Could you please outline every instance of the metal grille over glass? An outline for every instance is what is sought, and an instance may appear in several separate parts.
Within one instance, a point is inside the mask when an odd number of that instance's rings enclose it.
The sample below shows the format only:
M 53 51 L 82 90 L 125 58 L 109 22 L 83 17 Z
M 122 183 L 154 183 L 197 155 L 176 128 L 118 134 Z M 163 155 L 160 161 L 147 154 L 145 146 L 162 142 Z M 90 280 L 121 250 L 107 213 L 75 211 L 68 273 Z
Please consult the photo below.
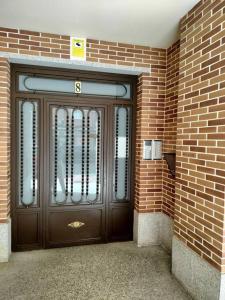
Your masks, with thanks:
M 19 91 L 26 92 L 43 92 L 54 93 L 75 94 L 75 80 L 62 79 L 58 79 L 45 77 L 36 77 L 24 75 L 19 75 Z M 128 100 L 131 98 L 131 85 L 127 83 L 104 82 L 100 82 L 88 80 L 81 80 L 81 92 L 77 95 L 92 96 L 113 97 Z
M 19 200 L 19 205 L 28 206 L 37 204 L 38 177 L 39 154 L 38 127 L 38 106 L 37 102 L 23 100 L 25 101 L 19 101 L 19 125 L 18 129 L 19 133 L 18 137 L 19 141 L 18 155 L 19 167 L 18 178 Z
M 51 169 L 52 194 L 51 201 L 52 204 L 88 204 L 100 202 L 101 178 L 101 141 L 102 137 L 101 130 L 101 110 L 92 108 L 87 108 L 53 107 L 52 112 L 51 149 L 52 168 Z
M 118 107 L 120 106 L 114 108 L 114 199 L 117 201 L 127 201 L 129 196 L 128 194 L 129 174 L 129 168 L 128 164 L 129 160 L 130 152 L 130 109 L 126 107 Z

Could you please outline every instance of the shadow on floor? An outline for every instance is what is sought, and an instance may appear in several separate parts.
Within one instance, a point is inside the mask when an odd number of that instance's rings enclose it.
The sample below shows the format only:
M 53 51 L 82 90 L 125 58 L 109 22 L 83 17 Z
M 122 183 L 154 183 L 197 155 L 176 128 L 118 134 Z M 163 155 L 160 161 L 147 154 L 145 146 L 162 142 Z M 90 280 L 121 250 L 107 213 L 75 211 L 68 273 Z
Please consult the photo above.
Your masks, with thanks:
M 0 264 L 0 300 L 16 299 L 19 300 L 47 299 L 104 300 L 136 299 L 143 300 L 147 299 L 156 300 L 176 300 L 191 299 L 179 284 L 172 276 L 170 272 L 170 257 L 163 249 L 158 246 L 139 248 L 132 242 L 125 242 L 108 244 L 81 246 L 66 248 L 25 252 L 17 253 L 13 253 L 9 263 Z

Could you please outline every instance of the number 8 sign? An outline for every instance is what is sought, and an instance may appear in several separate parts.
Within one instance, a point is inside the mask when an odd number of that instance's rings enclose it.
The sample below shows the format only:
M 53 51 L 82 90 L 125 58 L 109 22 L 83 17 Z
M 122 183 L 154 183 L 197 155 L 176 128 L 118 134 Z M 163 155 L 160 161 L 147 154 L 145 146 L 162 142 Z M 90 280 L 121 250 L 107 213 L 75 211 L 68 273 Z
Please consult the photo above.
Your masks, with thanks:
M 75 81 L 75 93 L 77 94 L 81 93 L 81 82 L 79 81 Z

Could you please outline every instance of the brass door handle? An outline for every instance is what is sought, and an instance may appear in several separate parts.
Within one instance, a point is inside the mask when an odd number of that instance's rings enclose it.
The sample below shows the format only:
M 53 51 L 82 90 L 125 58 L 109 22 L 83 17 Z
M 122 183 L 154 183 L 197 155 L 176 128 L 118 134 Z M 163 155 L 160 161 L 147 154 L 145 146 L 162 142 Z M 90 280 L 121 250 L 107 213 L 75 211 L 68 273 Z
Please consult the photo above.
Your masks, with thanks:
M 86 224 L 79 221 L 75 221 L 73 222 L 68 224 L 67 226 L 73 228 L 79 228 L 83 226 L 84 225 Z

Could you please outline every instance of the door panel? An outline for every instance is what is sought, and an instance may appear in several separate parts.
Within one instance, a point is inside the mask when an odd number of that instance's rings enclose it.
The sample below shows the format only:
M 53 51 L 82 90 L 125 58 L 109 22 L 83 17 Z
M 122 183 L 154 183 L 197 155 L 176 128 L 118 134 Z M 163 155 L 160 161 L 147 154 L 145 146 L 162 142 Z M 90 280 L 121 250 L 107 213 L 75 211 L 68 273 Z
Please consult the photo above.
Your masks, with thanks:
M 49 148 L 47 151 L 49 158 L 47 163 L 49 171 L 49 183 L 46 187 L 47 216 L 48 231 L 46 245 L 51 246 L 61 244 L 72 244 L 89 242 L 90 239 L 105 240 L 105 221 L 104 223 L 106 202 L 104 197 L 105 193 L 103 184 L 105 159 L 104 152 L 104 132 L 105 112 L 103 107 L 91 106 L 67 105 L 65 100 L 63 104 L 53 103 L 46 101 L 48 118 L 48 122 L 47 126 L 49 133 L 48 137 L 49 143 Z M 75 222 L 84 224 L 83 226 L 73 227 L 68 225 Z
M 126 240 L 130 240 L 132 236 L 132 227 L 129 225 L 132 224 L 132 216 L 130 212 L 130 208 L 125 206 L 124 207 L 120 206 L 116 207 L 115 206 L 111 209 L 110 214 L 110 239 L 111 241 Z
M 36 212 L 31 212 L 29 213 L 19 213 L 17 216 L 17 241 L 18 245 L 34 245 L 38 246 L 40 242 L 40 234 L 41 236 L 40 229 L 40 213 Z
M 113 174 L 113 179 L 112 196 L 109 205 L 109 241 L 122 240 L 128 240 L 132 239 L 132 233 L 133 229 L 131 225 L 133 222 L 133 211 L 131 195 L 131 156 L 131 107 L 117 106 L 113 106 L 113 142 L 112 140 L 113 148 L 112 154 Z
M 73 244 L 86 242 L 97 241 L 103 241 L 102 234 L 103 236 L 102 227 L 102 209 L 91 209 L 68 211 L 57 211 L 49 213 L 49 244 L 54 246 L 60 244 Z
M 17 98 L 15 109 L 16 124 L 15 131 L 15 137 L 16 145 L 14 153 L 15 163 L 13 175 L 15 184 L 13 193 L 15 194 L 14 203 L 13 220 L 13 224 L 16 229 L 13 233 L 13 249 L 15 244 L 18 250 L 39 248 L 42 248 L 42 203 L 40 199 L 40 137 L 42 129 L 40 119 L 40 99 L 30 98 L 32 99 Z

